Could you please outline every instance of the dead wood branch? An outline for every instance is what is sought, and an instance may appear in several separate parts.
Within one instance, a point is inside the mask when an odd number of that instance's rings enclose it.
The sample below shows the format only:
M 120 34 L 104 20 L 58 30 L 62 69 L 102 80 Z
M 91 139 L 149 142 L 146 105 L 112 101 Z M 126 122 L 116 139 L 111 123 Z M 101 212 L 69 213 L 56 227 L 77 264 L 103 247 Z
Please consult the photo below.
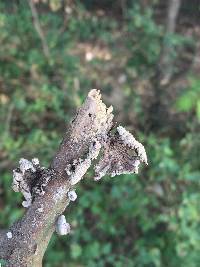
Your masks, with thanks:
M 61 234 L 65 234 L 69 232 L 70 228 L 62 215 L 70 201 L 76 200 L 76 195 L 73 189 L 75 184 L 81 180 L 94 159 L 96 159 L 101 148 L 103 151 L 103 156 L 96 168 L 96 177 L 100 178 L 107 173 L 113 176 L 123 173 L 137 172 L 140 161 L 147 163 L 147 158 L 144 148 L 130 133 L 120 126 L 116 129 L 115 134 L 111 133 L 111 129 L 113 125 L 113 121 L 112 107 L 108 108 L 102 103 L 100 92 L 94 89 L 90 91 L 85 101 L 78 111 L 68 130 L 65 134 L 59 149 L 52 161 L 48 169 L 41 167 L 37 159 L 30 161 L 21 158 L 19 164 L 19 168 L 15 169 L 13 175 L 13 190 L 22 192 L 25 198 L 23 202 L 23 206 L 28 208 L 22 219 L 9 228 L 9 230 L 0 232 L 0 257 L 7 262 L 5 266 L 26 267 L 38 267 L 42 266 L 42 259 L 52 234 L 55 230 Z M 130 153 L 131 149 L 134 153 Z

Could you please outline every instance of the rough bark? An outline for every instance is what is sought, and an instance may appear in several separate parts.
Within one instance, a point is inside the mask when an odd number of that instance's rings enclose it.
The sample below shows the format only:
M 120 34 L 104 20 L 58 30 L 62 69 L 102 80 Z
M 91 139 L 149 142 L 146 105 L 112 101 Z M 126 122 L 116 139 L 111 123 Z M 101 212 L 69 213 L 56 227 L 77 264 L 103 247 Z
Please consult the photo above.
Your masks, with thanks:
M 86 100 L 78 111 L 69 129 L 65 134 L 62 142 L 48 169 L 39 168 L 35 171 L 21 168 L 23 172 L 23 183 L 16 180 L 16 173 L 21 175 L 19 168 L 14 171 L 13 190 L 22 192 L 26 199 L 26 192 L 24 195 L 24 184 L 32 194 L 31 203 L 22 219 L 17 222 L 7 230 L 0 232 L 0 258 L 6 261 L 6 266 L 25 267 L 38 267 L 42 266 L 42 259 L 50 239 L 55 229 L 55 224 L 59 216 L 63 213 L 70 201 L 67 192 L 72 189 L 77 182 L 81 180 L 94 159 L 98 156 L 100 150 L 105 148 L 104 155 L 96 169 L 96 177 L 100 178 L 107 173 L 111 173 L 115 175 L 122 173 L 137 172 L 139 163 L 143 162 L 147 163 L 146 153 L 143 146 L 129 133 L 122 127 L 111 136 L 111 130 L 113 123 L 112 107 L 107 109 L 101 98 L 100 92 L 94 89 L 90 91 Z M 118 159 L 116 156 L 118 152 L 118 147 L 120 147 L 119 153 L 123 152 L 124 157 Z M 130 149 L 135 151 L 134 157 L 129 155 Z M 103 173 L 100 167 L 109 165 Z M 111 158 L 109 163 L 108 156 Z M 115 155 L 111 154 L 113 150 Z M 112 149 L 108 149 L 110 145 Z

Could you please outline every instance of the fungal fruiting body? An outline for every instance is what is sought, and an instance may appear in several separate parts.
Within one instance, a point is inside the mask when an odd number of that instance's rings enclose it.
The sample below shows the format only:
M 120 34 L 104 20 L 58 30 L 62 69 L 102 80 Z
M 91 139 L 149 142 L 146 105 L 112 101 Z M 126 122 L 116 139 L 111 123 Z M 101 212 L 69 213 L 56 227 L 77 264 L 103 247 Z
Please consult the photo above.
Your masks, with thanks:
M 143 162 L 148 165 L 146 152 L 144 146 L 134 138 L 132 134 L 123 127 L 118 125 L 117 130 L 121 139 L 124 143 L 125 144 L 130 148 L 135 149 L 137 151 L 138 155 L 140 158 L 141 162 Z
M 24 194 L 25 201 L 22 202 L 22 205 L 27 208 L 28 207 L 30 206 L 32 201 L 32 197 L 30 185 L 30 178 L 32 174 L 36 172 L 36 170 L 32 163 L 29 160 L 22 158 L 19 161 L 19 168 L 13 170 L 13 180 L 12 187 L 15 192 L 22 192 L 23 196 Z
M 21 192 L 26 200 L 22 202 L 22 207 L 28 208 L 31 204 L 34 196 L 32 195 L 38 194 L 43 195 L 44 193 L 44 188 L 48 183 L 52 176 L 53 170 L 44 168 L 45 167 L 40 167 L 39 161 L 37 158 L 33 158 L 32 161 L 26 160 L 28 159 L 21 158 L 19 161 L 19 167 L 13 170 L 13 180 L 12 187 L 15 192 Z
M 32 160 L 32 164 L 35 166 L 39 166 L 40 162 L 39 164 L 39 159 L 37 158 L 33 158 Z
M 12 231 L 11 233 L 10 231 L 6 233 L 8 239 L 11 239 L 12 237 Z
M 96 175 L 94 178 L 95 182 L 96 181 L 100 180 L 103 176 L 105 176 L 110 168 L 110 164 L 108 164 L 103 167 L 99 165 L 97 165 L 95 169 Z
M 75 191 L 73 190 L 74 191 L 69 191 L 68 193 L 68 197 L 70 201 L 75 201 L 77 199 L 77 195 Z
M 70 175 L 71 185 L 74 185 L 78 183 L 82 178 L 90 166 L 91 166 L 92 160 L 96 159 L 99 153 L 101 148 L 101 143 L 96 140 L 90 145 L 89 150 L 86 159 L 82 160 L 83 159 L 79 159 L 79 161 L 75 160 L 74 159 L 73 166 L 75 169 L 74 171 L 70 170 L 71 166 L 69 164 L 65 170 L 68 175 Z
M 64 215 L 60 215 L 57 220 L 56 223 L 56 231 L 58 234 L 59 235 L 68 235 L 66 234 L 70 233 L 70 226 L 69 222 L 68 224 Z
M 54 193 L 53 198 L 55 202 L 56 203 L 62 199 L 63 197 L 64 195 L 65 197 L 66 192 L 64 188 L 63 187 L 59 187 Z
M 19 170 L 15 169 L 14 171 L 13 169 L 13 176 L 12 189 L 16 192 L 20 191 L 19 190 L 19 182 L 20 184 L 23 180 L 23 175 Z
M 41 205 L 37 210 L 38 212 L 42 213 L 43 211 L 43 205 Z
M 24 173 L 28 170 L 32 170 L 30 171 L 34 172 L 36 171 L 32 163 L 32 162 L 29 161 L 29 160 L 22 158 L 19 160 L 19 167 L 22 173 L 22 174 L 26 174 Z
M 104 144 L 103 149 L 103 155 L 100 160 L 95 167 L 95 174 L 94 180 L 98 180 L 107 174 L 113 177 L 117 175 L 123 174 L 138 173 L 138 169 L 141 162 L 147 163 L 147 157 L 146 152 L 143 145 L 136 140 L 131 133 L 129 133 L 126 129 L 121 126 L 118 126 L 115 133 L 110 135 Z

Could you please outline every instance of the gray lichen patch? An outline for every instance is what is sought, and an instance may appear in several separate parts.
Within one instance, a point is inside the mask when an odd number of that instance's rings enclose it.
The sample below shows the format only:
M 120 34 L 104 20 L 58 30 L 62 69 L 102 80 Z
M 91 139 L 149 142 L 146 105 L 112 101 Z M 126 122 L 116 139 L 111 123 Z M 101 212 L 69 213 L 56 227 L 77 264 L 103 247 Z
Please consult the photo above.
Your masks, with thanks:
M 57 189 L 54 193 L 53 198 L 55 202 L 56 203 L 61 200 L 66 193 L 66 190 L 63 188 L 61 187 Z
M 95 174 L 94 180 L 98 180 L 107 174 L 113 177 L 117 175 L 124 174 L 134 173 L 138 173 L 138 169 L 141 162 L 145 162 L 147 165 L 147 156 L 143 145 L 136 140 L 130 133 L 123 128 L 124 127 L 119 126 L 114 134 L 109 137 L 104 145 L 103 155 L 98 163 L 95 168 Z

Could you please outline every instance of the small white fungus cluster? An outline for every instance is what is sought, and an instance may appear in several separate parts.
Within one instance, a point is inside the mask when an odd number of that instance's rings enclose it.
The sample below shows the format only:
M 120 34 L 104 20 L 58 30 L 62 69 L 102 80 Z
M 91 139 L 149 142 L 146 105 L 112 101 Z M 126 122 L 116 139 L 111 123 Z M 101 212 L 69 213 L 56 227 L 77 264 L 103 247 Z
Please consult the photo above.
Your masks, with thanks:
M 77 199 L 77 195 L 75 191 L 73 190 L 71 191 L 70 191 L 67 193 L 68 195 L 69 200 L 71 201 L 75 201 Z
M 13 180 L 12 187 L 15 192 L 22 192 L 23 195 L 25 199 L 26 200 L 22 202 L 22 206 L 26 207 L 26 208 L 30 206 L 32 201 L 32 197 L 29 186 L 25 178 L 26 172 L 30 170 L 32 173 L 36 172 L 36 167 L 39 166 L 39 160 L 36 158 L 32 159 L 32 162 L 26 159 L 22 158 L 19 161 L 19 169 L 17 169 L 13 170 Z
M 66 169 L 65 169 L 68 175 L 70 175 L 71 183 L 73 185 L 74 185 L 80 181 L 90 166 L 92 161 L 92 160 L 96 159 L 98 155 L 101 148 L 101 144 L 96 139 L 96 141 L 92 143 L 89 149 L 89 152 L 86 158 L 87 159 L 81 160 L 83 159 L 79 159 L 79 161 L 75 160 L 73 163 L 73 164 L 75 167 L 75 171 L 72 172 L 70 169 L 72 165 L 68 165 Z
M 105 176 L 110 168 L 110 165 L 109 164 L 107 165 L 103 168 L 100 168 L 102 167 L 97 165 L 95 169 L 97 175 L 94 177 L 95 182 L 96 181 L 100 180 L 103 176 Z
M 133 168 L 129 171 L 128 169 L 127 171 L 123 169 L 123 166 L 118 166 L 118 169 L 113 171 L 111 174 L 111 178 L 112 177 L 123 174 L 129 174 L 134 173 L 138 174 L 139 167 L 140 163 L 140 160 L 135 160 L 134 162 L 133 160 L 132 166 Z
M 12 237 L 12 231 L 11 233 L 10 231 L 6 233 L 8 239 L 11 239 Z
M 23 176 L 27 170 L 31 170 L 33 172 L 37 171 L 36 170 L 33 165 L 33 163 L 26 159 L 22 158 L 19 160 L 19 166 L 21 173 L 22 171 Z
M 58 234 L 59 235 L 68 235 L 66 234 L 70 233 L 70 226 L 69 222 L 68 224 L 64 215 L 60 215 L 57 220 L 56 223 L 56 231 Z
M 110 173 L 111 177 L 114 177 L 118 175 L 125 174 L 129 174 L 133 173 L 133 172 L 137 174 L 138 172 L 139 167 L 140 163 L 140 160 L 135 160 L 134 162 L 133 160 L 132 167 L 134 168 L 129 171 L 128 169 L 127 171 L 123 169 L 123 166 L 121 165 L 119 166 L 118 164 L 118 169 L 117 169 L 112 172 L 111 171 L 111 175 Z
M 43 205 L 42 205 L 36 210 L 40 213 L 44 212 L 43 211 Z
M 120 138 L 124 143 L 126 145 L 130 148 L 135 149 L 139 156 L 140 160 L 146 164 L 148 164 L 147 159 L 147 157 L 145 149 L 143 145 L 134 138 L 132 134 L 123 127 L 118 125 L 117 130 L 119 134 Z
M 34 166 L 39 166 L 40 165 L 39 160 L 38 158 L 34 158 L 33 157 L 32 162 Z

